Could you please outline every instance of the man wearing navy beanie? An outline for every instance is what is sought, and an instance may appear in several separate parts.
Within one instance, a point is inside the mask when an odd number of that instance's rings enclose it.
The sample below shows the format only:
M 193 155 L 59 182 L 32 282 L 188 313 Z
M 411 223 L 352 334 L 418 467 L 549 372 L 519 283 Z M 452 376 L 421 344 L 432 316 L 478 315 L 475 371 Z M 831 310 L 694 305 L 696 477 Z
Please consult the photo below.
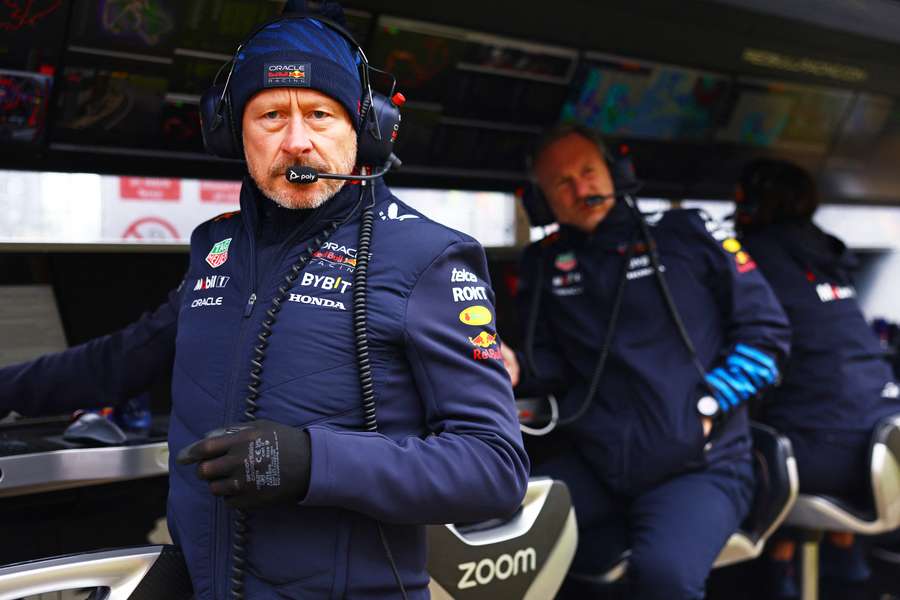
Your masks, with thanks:
M 255 35 L 236 56 L 230 87 L 232 110 L 236 120 L 243 114 L 243 122 L 235 124 L 242 135 L 245 127 L 254 128 L 254 120 L 266 101 L 277 97 L 284 101 L 310 97 L 328 96 L 319 99 L 330 105 L 329 117 L 344 121 L 344 129 L 356 131 L 359 125 L 362 90 L 356 52 L 338 32 L 315 19 L 286 19 L 269 25 Z M 287 208 L 315 208 L 339 190 L 344 183 L 339 180 L 323 180 L 311 186 L 301 187 L 287 182 L 283 174 L 288 167 L 298 163 L 296 155 L 286 151 L 272 164 L 264 164 L 269 156 L 255 152 L 247 153 L 244 139 L 244 149 L 250 175 L 266 196 Z M 318 151 L 298 162 L 321 171 L 349 174 L 356 163 L 357 136 L 341 135 L 333 157 L 329 160 Z M 260 93 L 268 90 L 280 90 L 262 95 L 263 101 L 252 102 Z M 304 93 L 315 90 L 319 95 Z M 249 116 L 247 112 L 248 103 L 251 108 Z
M 197 600 L 300 598 L 305 599 L 428 599 L 424 523 L 475 522 L 513 514 L 524 496 L 528 472 L 508 377 L 499 352 L 491 287 L 483 248 L 472 238 L 431 221 L 394 197 L 383 181 L 289 183 L 288 168 L 301 165 L 327 173 L 351 174 L 355 167 L 362 89 L 355 50 L 340 34 L 313 18 L 290 18 L 262 28 L 238 53 L 229 83 L 230 117 L 249 169 L 241 190 L 241 211 L 216 217 L 194 229 L 186 278 L 161 307 L 122 330 L 60 353 L 0 370 L 0 408 L 25 414 L 54 413 L 130 398 L 171 368 L 173 405 L 169 429 L 170 475 L 168 522 L 174 540 L 184 551 Z M 373 395 L 375 412 L 362 403 Z

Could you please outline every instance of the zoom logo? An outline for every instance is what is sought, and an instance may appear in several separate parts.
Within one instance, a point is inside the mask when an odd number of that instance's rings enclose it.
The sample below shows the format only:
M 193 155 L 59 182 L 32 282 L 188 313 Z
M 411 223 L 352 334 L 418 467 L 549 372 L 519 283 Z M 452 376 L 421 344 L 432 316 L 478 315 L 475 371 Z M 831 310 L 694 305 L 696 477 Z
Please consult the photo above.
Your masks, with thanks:
M 536 570 L 536 550 L 532 547 L 517 551 L 514 555 L 503 554 L 496 559 L 485 558 L 478 562 L 470 562 L 459 564 L 458 568 L 463 574 L 457 585 L 458 589 L 467 589 L 479 586 L 487 585 L 495 579 L 503 580 Z

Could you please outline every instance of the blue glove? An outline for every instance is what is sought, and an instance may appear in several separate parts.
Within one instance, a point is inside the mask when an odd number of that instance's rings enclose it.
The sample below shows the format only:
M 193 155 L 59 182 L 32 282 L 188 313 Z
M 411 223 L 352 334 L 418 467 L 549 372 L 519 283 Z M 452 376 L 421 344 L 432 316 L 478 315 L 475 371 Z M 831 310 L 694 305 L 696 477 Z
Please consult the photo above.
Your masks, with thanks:
M 727 412 L 732 408 L 755 396 L 766 387 L 773 385 L 778 381 L 779 373 L 775 360 L 766 354 L 750 346 L 737 343 L 732 354 L 727 357 L 723 366 L 715 368 L 705 377 L 712 389 L 722 411 Z

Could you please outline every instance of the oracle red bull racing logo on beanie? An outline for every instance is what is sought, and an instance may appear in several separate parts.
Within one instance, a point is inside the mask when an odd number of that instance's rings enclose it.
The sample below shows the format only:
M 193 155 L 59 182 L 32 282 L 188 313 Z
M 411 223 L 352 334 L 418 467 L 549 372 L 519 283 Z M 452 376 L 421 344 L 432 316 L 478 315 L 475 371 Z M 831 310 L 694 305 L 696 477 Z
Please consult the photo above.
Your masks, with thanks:
M 205 260 L 213 268 L 217 268 L 226 262 L 228 258 L 228 249 L 233 238 L 227 238 L 215 244 L 210 251 Z
M 311 63 L 297 63 L 284 62 L 280 63 L 266 63 L 264 66 L 264 87 L 309 87 L 310 81 Z

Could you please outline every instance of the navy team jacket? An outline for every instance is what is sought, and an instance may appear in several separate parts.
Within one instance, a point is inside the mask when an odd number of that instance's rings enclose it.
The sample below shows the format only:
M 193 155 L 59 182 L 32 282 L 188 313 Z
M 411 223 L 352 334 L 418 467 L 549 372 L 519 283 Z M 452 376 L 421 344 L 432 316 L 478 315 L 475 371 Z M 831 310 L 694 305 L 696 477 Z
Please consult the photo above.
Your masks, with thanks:
M 763 413 L 764 420 L 781 429 L 870 430 L 881 418 L 900 412 L 900 394 L 884 352 L 861 312 L 850 275 L 856 264 L 855 259 L 840 240 L 823 232 L 811 222 L 786 222 L 746 235 L 743 239 L 788 315 L 793 329 L 791 357 L 784 370 L 782 386 L 770 392 Z
M 245 181 L 239 214 L 223 215 L 198 227 L 192 235 L 190 265 L 183 284 L 162 307 L 123 330 L 55 355 L 0 371 L 0 404 L 26 414 L 54 412 L 131 396 L 161 370 L 174 367 L 169 445 L 171 457 L 211 430 L 242 420 L 253 343 L 278 285 L 309 241 L 334 220 L 343 223 L 301 274 L 279 314 L 265 359 L 258 417 L 306 428 L 311 437 L 311 479 L 307 496 L 295 504 L 250 512 L 246 594 L 252 599 L 287 598 L 396 598 L 400 596 L 375 523 L 381 520 L 409 598 L 427 598 L 425 523 L 472 522 L 507 515 L 517 510 L 527 484 L 528 461 L 523 449 L 509 379 L 500 359 L 493 312 L 493 300 L 483 248 L 472 239 L 426 219 L 396 199 L 379 180 L 376 187 L 375 224 L 368 278 L 368 327 L 377 403 L 378 433 L 364 432 L 352 323 L 352 291 L 360 215 L 361 185 L 349 185 L 311 216 L 277 252 L 277 261 L 261 272 L 255 266 L 256 189 Z M 195 475 L 195 466 L 183 467 L 170 461 L 169 526 L 185 553 L 198 599 L 226 600 L 231 563 L 232 512 Z
M 543 274 L 533 356 L 535 373 L 526 374 L 520 386 L 566 389 L 559 406 L 563 417 L 575 412 L 584 401 L 607 330 L 610 313 L 628 245 L 639 242 L 628 267 L 622 308 L 606 367 L 595 398 L 586 414 L 567 428 L 579 451 L 611 489 L 623 493 L 638 493 L 674 475 L 719 460 L 746 458 L 750 447 L 746 406 L 738 409 L 717 429 L 710 444 L 705 444 L 696 403 L 707 392 L 666 306 L 648 256 L 638 236 L 637 226 L 625 203 L 620 201 L 589 236 L 571 227 L 562 227 L 559 234 L 528 247 L 523 257 L 521 286 L 517 295 L 523 317 L 527 318 L 534 291 L 537 261 L 543 261 Z M 748 254 L 738 247 L 738 242 L 704 213 L 693 210 L 673 210 L 647 218 L 657 243 L 665 278 L 702 364 L 709 371 L 741 341 L 780 358 L 787 353 L 790 333 L 784 312 Z

